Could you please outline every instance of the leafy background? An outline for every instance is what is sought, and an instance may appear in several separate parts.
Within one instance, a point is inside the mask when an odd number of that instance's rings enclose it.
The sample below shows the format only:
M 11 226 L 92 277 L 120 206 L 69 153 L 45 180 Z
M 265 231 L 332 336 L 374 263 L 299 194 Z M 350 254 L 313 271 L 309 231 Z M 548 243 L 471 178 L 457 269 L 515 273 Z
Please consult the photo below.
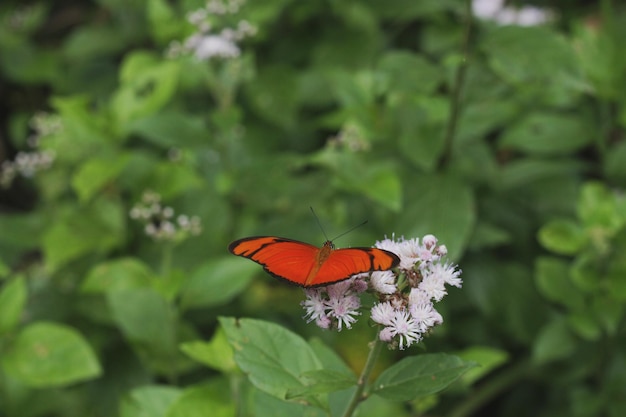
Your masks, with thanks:
M 316 343 L 318 356 L 331 347 L 352 369 L 362 369 L 373 332 L 364 317 L 352 331 L 325 332 L 303 322 L 300 291 L 267 278 L 257 266 L 228 255 L 227 242 L 246 235 L 272 234 L 321 243 L 323 238 L 308 208 L 314 206 L 328 233 L 334 236 L 366 218 L 370 223 L 337 241 L 338 246 L 369 245 L 386 235 L 414 237 L 435 233 L 463 269 L 464 285 L 439 305 L 445 321 L 423 344 L 428 353 L 451 352 L 481 365 L 441 394 L 422 393 L 403 407 L 375 395 L 361 415 L 478 415 L 621 416 L 626 414 L 626 348 L 624 314 L 626 287 L 624 188 L 626 184 L 626 9 L 618 2 L 539 2 L 553 11 L 554 19 L 546 25 L 526 27 L 469 19 L 465 1 L 248 1 L 224 26 L 243 19 L 257 27 L 257 34 L 242 41 L 239 58 L 199 61 L 190 57 L 168 58 L 164 53 L 172 41 L 182 41 L 195 30 L 184 17 L 203 2 L 154 0 L 69 2 L 8 0 L 0 4 L 0 161 L 13 160 L 19 151 L 28 151 L 33 117 L 42 111 L 62 128 L 41 135 L 39 148 L 55 152 L 54 164 L 30 178 L 18 178 L 0 193 L 0 416 L 194 416 L 209 408 L 216 415 L 234 415 L 235 408 L 248 415 L 298 415 L 305 412 L 296 402 L 283 403 L 241 377 L 227 347 L 228 319 L 218 326 L 218 316 L 252 317 L 277 323 Z M 202 234 L 173 243 L 153 242 L 128 214 L 147 189 L 157 192 L 177 212 L 201 217 Z M 414 352 L 382 352 L 380 372 Z

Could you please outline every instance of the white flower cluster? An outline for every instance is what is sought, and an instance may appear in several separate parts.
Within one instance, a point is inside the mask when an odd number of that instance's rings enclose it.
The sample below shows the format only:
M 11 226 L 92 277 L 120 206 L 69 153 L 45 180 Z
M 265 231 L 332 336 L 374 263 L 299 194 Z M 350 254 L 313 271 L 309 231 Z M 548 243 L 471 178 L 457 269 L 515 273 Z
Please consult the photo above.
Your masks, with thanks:
M 247 37 L 256 34 L 256 28 L 244 20 L 238 22 L 235 28 L 227 27 L 215 32 L 210 21 L 216 16 L 236 14 L 244 4 L 243 0 L 211 0 L 206 3 L 205 7 L 190 13 L 187 17 L 188 21 L 196 27 L 196 33 L 187 38 L 183 43 L 173 42 L 170 46 L 167 54 L 171 57 L 175 57 L 185 53 L 191 53 L 199 60 L 209 60 L 213 58 L 235 58 L 239 56 L 241 51 L 237 43 Z
M 38 172 L 50 168 L 55 158 L 55 153 L 51 150 L 35 150 L 31 151 L 22 151 L 18 152 L 13 160 L 4 160 L 0 166 L 0 187 L 5 188 L 10 187 L 16 177 L 21 176 L 28 178 L 32 177 Z M 28 145 L 32 148 L 37 148 L 41 138 L 59 131 L 62 129 L 62 123 L 58 116 L 41 112 L 34 115 L 30 122 L 33 132 L 27 139 Z
M 433 327 L 443 322 L 443 318 L 434 307 L 434 302 L 438 302 L 447 294 L 446 285 L 460 287 L 462 283 L 460 276 L 461 272 L 456 265 L 443 260 L 447 253 L 446 246 L 437 244 L 436 236 L 426 234 L 420 243 L 419 239 L 386 239 L 376 243 L 376 247 L 395 253 L 401 259 L 397 271 L 376 271 L 369 274 L 360 274 L 345 281 L 323 287 L 305 290 L 307 298 L 302 304 L 306 312 L 305 317 L 310 321 L 315 321 L 318 326 L 324 328 L 335 327 L 340 330 L 344 327 L 350 328 L 357 319 L 361 305 L 358 295 L 368 289 L 366 278 L 369 276 L 369 289 L 379 300 L 371 309 L 371 319 L 383 327 L 379 334 L 380 339 L 389 343 L 390 347 L 404 349 L 417 342 Z
M 420 341 L 431 328 L 443 322 L 443 318 L 434 307 L 434 302 L 440 301 L 447 293 L 445 285 L 460 287 L 462 283 L 460 276 L 461 272 L 456 265 L 441 260 L 447 253 L 446 245 L 438 245 L 436 237 L 432 235 L 425 235 L 420 243 L 418 238 L 406 240 L 402 238 L 398 240 L 386 239 L 377 243 L 376 247 L 396 253 L 400 257 L 399 273 L 397 277 L 391 271 L 373 272 L 370 281 L 373 287 L 379 294 L 380 302 L 374 305 L 371 312 L 372 320 L 384 326 L 379 335 L 380 339 L 390 343 L 390 346 L 402 349 Z M 400 285 L 395 278 L 404 278 Z
M 141 202 L 136 204 L 130 211 L 130 217 L 135 220 L 141 221 L 145 223 L 144 230 L 147 235 L 157 241 L 180 241 L 190 235 L 192 236 L 200 234 L 202 230 L 201 225 L 200 218 L 196 216 L 179 215 L 175 219 L 175 213 L 172 207 L 162 205 L 160 195 L 151 191 L 147 191 L 143 194 Z

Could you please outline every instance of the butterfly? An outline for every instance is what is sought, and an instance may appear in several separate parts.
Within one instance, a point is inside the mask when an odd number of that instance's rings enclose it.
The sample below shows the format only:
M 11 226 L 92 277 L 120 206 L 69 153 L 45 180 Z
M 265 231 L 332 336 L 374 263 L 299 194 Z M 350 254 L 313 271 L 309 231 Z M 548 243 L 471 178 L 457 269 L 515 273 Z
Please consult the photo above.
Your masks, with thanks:
M 310 244 L 286 238 L 271 236 L 253 236 L 234 241 L 228 246 L 229 251 L 235 255 L 247 258 L 262 265 L 265 271 L 275 277 L 306 288 L 328 285 L 347 279 L 356 274 L 373 271 L 382 271 L 391 269 L 398 265 L 401 260 L 394 253 L 376 248 L 362 247 L 335 249 L 333 242 L 328 239 L 321 248 Z

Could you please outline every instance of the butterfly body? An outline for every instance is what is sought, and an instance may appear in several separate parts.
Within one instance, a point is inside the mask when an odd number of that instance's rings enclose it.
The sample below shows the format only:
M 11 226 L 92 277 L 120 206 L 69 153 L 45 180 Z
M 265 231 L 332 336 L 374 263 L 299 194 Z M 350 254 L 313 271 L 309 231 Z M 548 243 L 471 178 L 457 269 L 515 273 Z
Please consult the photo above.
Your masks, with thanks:
M 302 242 L 286 238 L 271 236 L 253 236 L 234 241 L 229 246 L 229 251 L 235 255 L 245 257 L 259 263 L 267 272 L 273 276 L 303 287 L 313 287 L 326 285 L 341 281 L 360 273 L 378 270 L 388 270 L 398 265 L 399 259 L 395 254 L 381 249 L 361 247 L 355 248 L 335 249 L 332 241 L 326 241 L 321 248 Z

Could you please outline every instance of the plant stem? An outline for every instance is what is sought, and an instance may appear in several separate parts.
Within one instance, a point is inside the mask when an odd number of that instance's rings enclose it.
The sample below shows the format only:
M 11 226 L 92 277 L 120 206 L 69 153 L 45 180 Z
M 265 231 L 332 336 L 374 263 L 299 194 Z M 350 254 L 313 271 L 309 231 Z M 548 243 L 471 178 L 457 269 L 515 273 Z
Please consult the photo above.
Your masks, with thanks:
M 452 148 L 456 133 L 460 111 L 461 92 L 464 84 L 470 55 L 469 48 L 473 18 L 471 6 L 471 0 L 466 0 L 466 20 L 464 36 L 462 48 L 462 60 L 456 71 L 452 93 L 450 108 L 450 115 L 444 139 L 444 149 L 439 162 L 439 169 L 444 168 L 448 163 L 451 157 Z
M 357 387 L 342 417 L 351 417 L 359 404 L 363 399 L 363 393 L 371 374 L 381 349 L 383 342 L 379 339 L 377 331 L 375 340 L 370 343 L 370 351 L 363 369 L 357 383 Z

